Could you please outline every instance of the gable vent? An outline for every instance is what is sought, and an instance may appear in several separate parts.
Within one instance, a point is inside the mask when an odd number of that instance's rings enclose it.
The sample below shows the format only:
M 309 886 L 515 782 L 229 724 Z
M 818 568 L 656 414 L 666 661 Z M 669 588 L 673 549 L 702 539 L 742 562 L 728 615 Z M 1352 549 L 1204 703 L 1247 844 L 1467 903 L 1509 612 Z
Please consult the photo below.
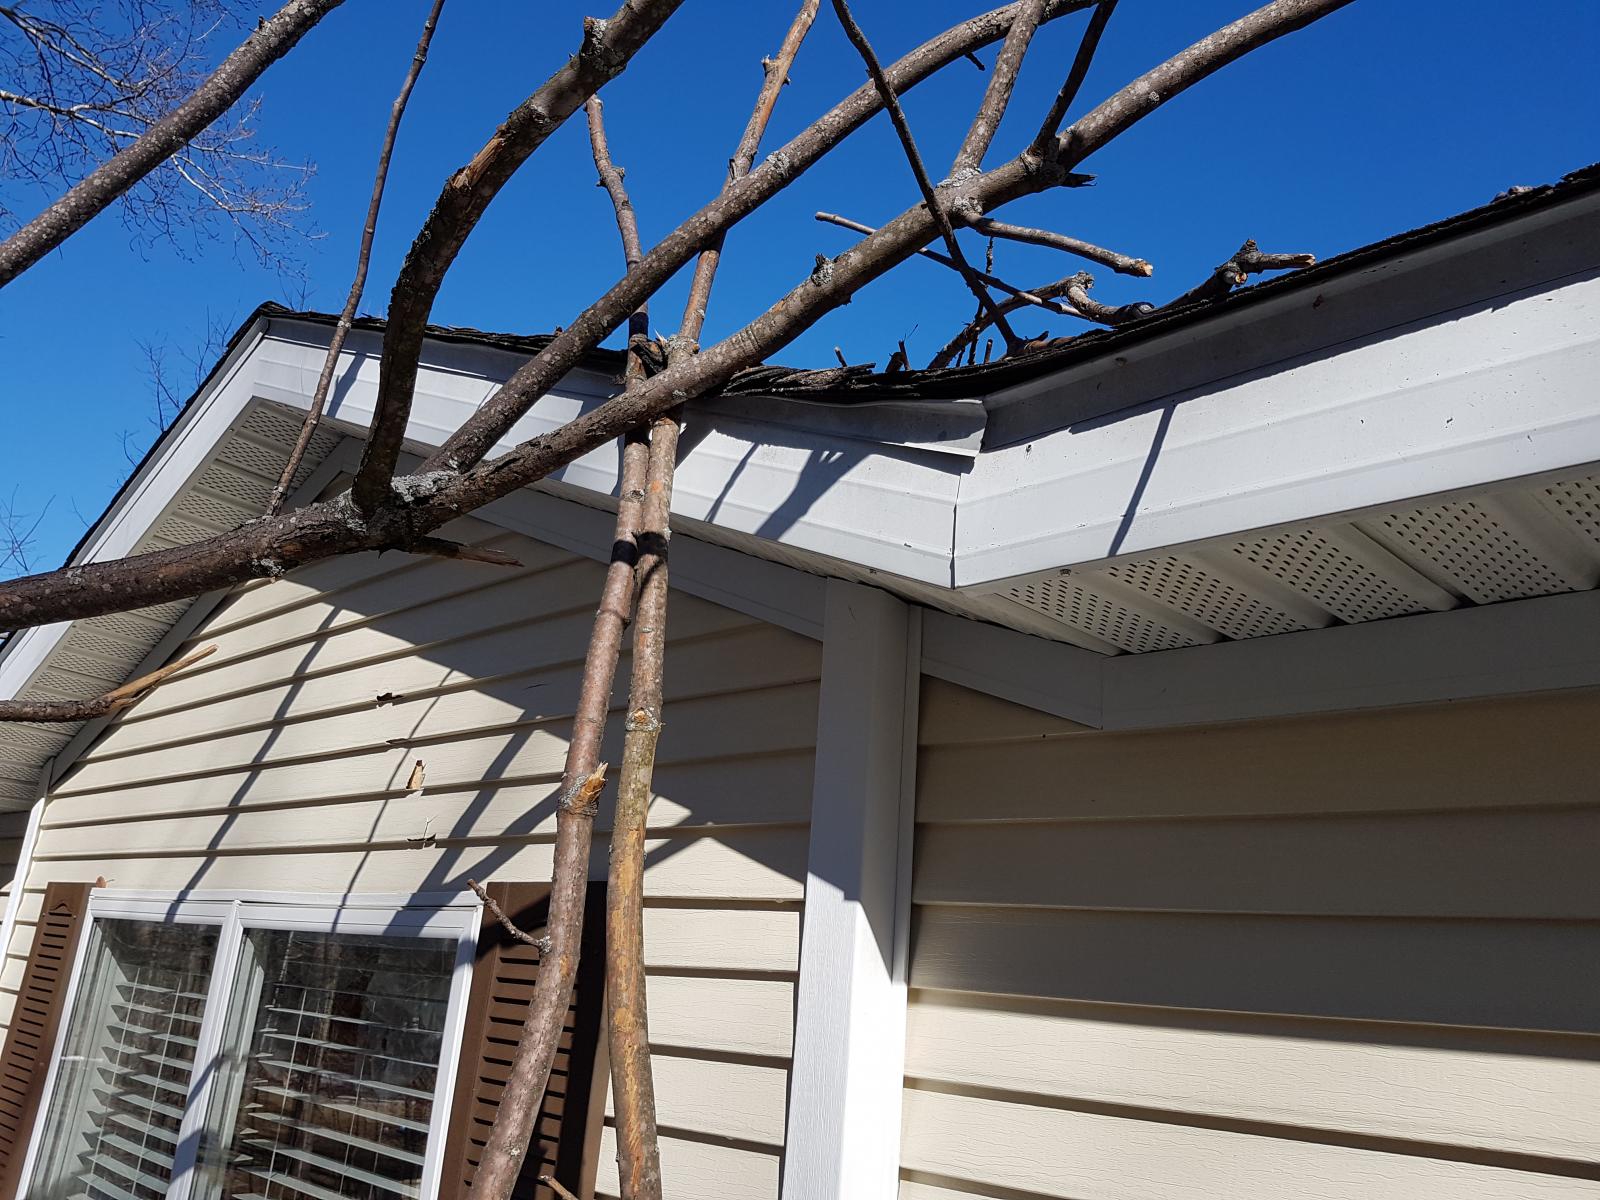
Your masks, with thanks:
M 1314 529 L 1297 529 L 1234 544 L 1232 552 L 1347 622 L 1363 622 L 1425 611 L 1429 606 L 1394 583 L 1380 575 L 1336 543 Z
M 1093 591 L 1077 576 L 1068 574 L 1058 577 L 1038 580 L 1012 588 L 1007 594 L 1013 600 L 1064 624 L 1075 627 L 1128 652 L 1140 653 L 1202 644 L 1200 640 L 1173 626 L 1166 624 Z
M 1573 590 L 1573 584 L 1541 558 L 1489 511 L 1474 501 L 1462 501 L 1384 515 L 1369 524 L 1403 556 L 1426 564 L 1460 592 L 1480 604 Z
M 1172 555 L 1124 563 L 1104 570 L 1106 575 L 1178 610 L 1234 639 L 1250 638 L 1305 629 L 1311 627 L 1290 614 L 1214 576 L 1192 561 Z

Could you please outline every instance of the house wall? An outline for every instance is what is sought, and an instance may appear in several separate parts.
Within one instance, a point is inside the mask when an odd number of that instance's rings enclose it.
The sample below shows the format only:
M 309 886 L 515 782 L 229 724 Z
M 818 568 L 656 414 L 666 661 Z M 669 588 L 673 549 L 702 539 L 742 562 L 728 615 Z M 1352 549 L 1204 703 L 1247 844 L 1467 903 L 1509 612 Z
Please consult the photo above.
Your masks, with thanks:
M 169 683 L 111 728 L 51 794 L 0 986 L 0 1010 L 9 1015 L 46 882 L 104 877 L 117 887 L 406 892 L 464 888 L 466 879 L 546 880 L 551 872 L 555 795 L 602 566 L 471 522 L 463 532 L 518 557 L 522 568 L 392 557 L 339 559 L 238 593 L 207 620 L 185 649 L 215 642 L 217 654 Z M 675 1194 L 714 1198 L 776 1196 L 784 1123 L 809 812 L 820 649 L 815 642 L 679 593 L 671 602 L 666 714 L 646 876 L 650 1012 L 665 1171 Z M 590 874 L 605 877 L 607 810 L 602 810 Z M 616 1190 L 611 1130 L 602 1152 L 601 1191 Z M 426 775 L 420 793 L 405 789 L 417 761 Z M 608 759 L 619 761 L 620 721 L 614 721 Z
M 1134 733 L 1101 734 L 941 682 L 925 680 L 921 708 L 901 1200 L 1143 1200 L 1160 1195 L 1233 1200 L 1536 1200 L 1597 1195 L 1600 1166 L 1600 874 L 1594 862 L 1600 839 L 1600 693 L 1581 691 L 1364 713 Z

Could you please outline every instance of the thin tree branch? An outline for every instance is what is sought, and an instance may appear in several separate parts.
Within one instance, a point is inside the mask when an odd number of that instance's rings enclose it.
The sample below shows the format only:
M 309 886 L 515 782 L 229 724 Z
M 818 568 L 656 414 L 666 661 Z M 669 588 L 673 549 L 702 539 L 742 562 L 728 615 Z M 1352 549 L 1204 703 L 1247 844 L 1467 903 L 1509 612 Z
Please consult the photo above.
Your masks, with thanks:
M 268 516 L 280 512 L 324 410 L 338 361 L 364 291 L 382 198 L 400 124 L 416 82 L 426 61 L 429 46 L 445 0 L 435 0 L 426 19 L 409 68 L 393 104 L 380 151 L 371 195 L 359 247 L 356 269 L 347 298 L 330 338 L 330 342 L 306 418 L 267 506 Z
M 1003 280 L 988 273 L 972 269 L 974 274 L 983 284 L 1001 291 L 1026 305 L 1032 305 L 1044 308 L 1059 315 L 1074 316 L 1078 315 L 1069 308 L 1043 295 L 1021 290 Z M 878 233 L 877 229 L 832 213 L 819 212 L 814 215 L 817 220 L 868 235 Z M 919 248 L 913 253 L 957 270 L 957 264 L 945 255 L 925 248 Z M 988 307 L 984 307 L 985 327 L 994 323 L 995 317 Z
M 1224 297 L 1235 287 L 1244 283 L 1249 275 L 1270 270 L 1300 268 L 1314 265 L 1316 256 L 1307 253 L 1268 254 L 1261 252 L 1253 239 L 1246 241 L 1229 260 L 1219 265 L 1206 280 L 1161 307 L 1165 309 L 1177 308 L 1190 303 L 1215 301 Z
M 804 0 L 774 57 L 762 59 L 764 79 L 752 112 L 729 165 L 729 177 L 722 191 L 724 195 L 749 172 L 782 88 L 788 82 L 788 73 L 820 7 L 820 0 Z M 712 285 L 719 265 L 725 237 L 720 233 L 700 252 L 692 279 L 678 337 L 697 349 L 703 328 Z
M 277 61 L 342 0 L 289 0 L 275 15 L 260 22 L 256 28 L 187 99 L 149 127 L 131 144 L 101 165 L 0 245 L 0 288 L 5 286 L 76 232 L 140 180 L 198 136 L 240 98 L 272 63 Z
M 211 645 L 194 652 L 177 661 L 127 683 L 98 697 L 82 700 L 48 701 L 14 700 L 0 702 L 0 721 L 19 721 L 56 723 L 85 721 L 116 714 L 134 705 L 170 677 L 214 653 L 218 647 Z
M 869 75 L 883 100 L 925 203 L 947 248 L 951 262 L 979 303 L 989 311 L 995 324 L 1010 345 L 1020 343 L 1019 339 L 967 260 L 957 240 L 948 214 L 928 175 L 897 94 L 864 33 L 851 14 L 847 0 L 833 0 L 834 10 L 849 39 L 863 60 Z M 1028 0 L 1024 0 L 1016 21 L 1024 21 L 1030 9 Z
M 987 85 L 984 97 L 952 165 L 951 178 L 956 181 L 981 171 L 983 159 L 992 143 L 1015 88 L 1017 76 L 1033 35 L 1043 20 L 1046 0 L 1028 0 L 1013 23 L 997 57 Z
M 1153 267 L 1148 261 L 1119 253 L 1055 232 L 1012 224 L 984 217 L 971 221 L 970 227 L 983 234 L 1060 250 L 1102 264 L 1121 274 L 1148 277 L 1153 274 Z
M 787 187 L 830 150 L 883 108 L 882 95 L 868 81 L 765 159 L 761 166 L 719 194 L 648 252 L 637 270 L 628 273 L 572 322 L 469 417 L 423 465 L 423 470 L 464 472 L 482 460 L 503 436 L 561 379 L 702 248 Z M 1017 2 L 968 20 L 918 46 L 884 71 L 895 91 L 902 94 L 961 56 L 1001 38 L 1019 9 Z M 1056 0 L 1048 13 L 1049 20 L 1086 7 L 1094 0 Z
M 1089 319 L 1111 326 L 1118 326 L 1146 317 L 1155 311 L 1155 306 L 1146 302 L 1135 302 L 1118 306 L 1105 305 L 1088 296 L 1088 288 L 1093 286 L 1094 279 L 1086 272 L 1081 272 L 1070 281 L 1066 294 L 1073 305 Z
M 443 470 L 412 477 L 386 511 L 366 519 L 341 497 L 189 545 L 130 558 L 31 575 L 0 584 L 0 629 L 13 629 L 151 605 L 278 574 L 305 563 L 353 551 L 403 548 L 409 541 L 544 476 L 660 413 L 721 387 L 739 371 L 775 353 L 862 288 L 931 241 L 936 232 L 932 216 L 920 205 L 902 214 L 802 282 L 741 330 L 561 426 L 463 474 Z M 1073 167 L 1167 102 L 1224 66 L 1347 5 L 1351 0 L 1277 0 L 1212 34 L 1133 81 L 1076 122 L 1070 138 L 1061 137 L 1045 157 L 1026 153 L 960 186 L 960 200 L 983 211 L 1066 182 Z M 587 330 L 527 363 L 468 424 L 505 399 L 492 417 L 475 425 L 474 441 L 545 392 L 545 375 L 568 353 L 581 353 L 590 333 L 608 322 L 595 305 L 586 316 Z M 753 187 L 768 172 L 758 169 L 740 184 Z M 688 225 L 671 235 L 699 243 Z
M 950 366 L 965 348 L 975 351 L 978 339 L 990 326 L 987 313 L 979 310 L 968 323 L 937 352 L 927 365 L 927 369 L 940 369 Z M 1068 288 L 1080 275 L 1071 276 L 1030 290 L 1029 294 L 1043 299 L 1052 300 L 1065 296 Z M 1001 302 L 1001 306 L 1011 312 L 1028 307 L 1030 302 L 1017 296 L 1011 296 Z
M 564 767 L 562 800 L 558 803 L 547 935 L 549 939 L 516 1050 L 508 1067 L 503 1093 L 466 1200 L 506 1200 L 517 1182 L 560 1041 L 578 967 L 595 812 L 604 783 L 604 766 L 598 761 L 624 632 L 630 618 L 648 468 L 648 446 L 631 440 L 623 447 L 613 548 L 591 633 Z
M 351 494 L 359 511 L 369 515 L 386 502 L 408 421 L 427 321 L 445 274 L 494 197 L 529 157 L 605 83 L 616 77 L 681 4 L 683 0 L 626 0 L 608 21 L 586 19 L 581 49 L 508 116 L 476 156 L 449 178 L 404 261 L 390 297 L 373 421 Z
M 1042 150 L 1054 139 L 1067 112 L 1081 89 L 1107 24 L 1118 0 L 1099 0 L 1087 26 L 1067 76 L 1035 138 L 1034 145 Z
M 549 938 L 531 935 L 522 930 L 506 915 L 501 907 L 479 883 L 469 877 L 467 884 L 510 937 L 543 952 L 549 949 Z

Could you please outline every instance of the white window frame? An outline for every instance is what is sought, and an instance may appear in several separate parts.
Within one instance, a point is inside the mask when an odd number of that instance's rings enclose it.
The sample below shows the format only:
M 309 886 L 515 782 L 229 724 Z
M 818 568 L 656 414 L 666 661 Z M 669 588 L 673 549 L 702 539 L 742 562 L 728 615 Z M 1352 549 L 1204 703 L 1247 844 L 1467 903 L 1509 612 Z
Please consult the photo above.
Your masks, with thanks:
M 91 940 L 92 923 L 103 918 L 214 926 L 220 930 L 198 1041 L 192 1080 L 179 1133 L 180 1148 L 166 1200 L 188 1200 L 194 1188 L 196 1147 L 218 1071 L 227 996 L 234 980 L 245 930 L 258 928 L 330 933 L 424 936 L 457 940 L 457 950 L 441 1042 L 441 1054 L 418 1200 L 435 1200 L 465 1023 L 467 1002 L 481 921 L 481 902 L 470 893 L 358 894 L 204 890 L 171 892 L 98 888 L 91 890 L 85 927 L 76 951 L 38 1113 L 31 1132 L 18 1195 L 25 1195 L 32 1179 Z

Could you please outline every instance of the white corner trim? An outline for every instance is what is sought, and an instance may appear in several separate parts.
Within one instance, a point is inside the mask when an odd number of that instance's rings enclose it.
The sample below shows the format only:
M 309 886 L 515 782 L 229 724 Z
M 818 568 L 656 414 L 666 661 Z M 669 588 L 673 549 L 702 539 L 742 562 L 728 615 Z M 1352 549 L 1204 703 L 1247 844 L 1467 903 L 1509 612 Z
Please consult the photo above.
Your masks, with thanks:
M 910 608 L 879 589 L 833 580 L 827 586 L 824 648 L 808 865 L 782 1200 L 890 1200 L 897 1190 L 906 1013 L 904 973 L 896 974 L 904 936 L 899 910 L 910 882 L 900 860 L 905 839 L 907 732 L 915 729 L 915 713 L 907 710 L 917 663 Z
M 41 769 L 40 797 L 30 809 L 3 914 L 0 918 L 0 960 L 9 954 L 19 911 L 37 840 L 40 823 L 47 802 L 46 793 L 53 760 Z

